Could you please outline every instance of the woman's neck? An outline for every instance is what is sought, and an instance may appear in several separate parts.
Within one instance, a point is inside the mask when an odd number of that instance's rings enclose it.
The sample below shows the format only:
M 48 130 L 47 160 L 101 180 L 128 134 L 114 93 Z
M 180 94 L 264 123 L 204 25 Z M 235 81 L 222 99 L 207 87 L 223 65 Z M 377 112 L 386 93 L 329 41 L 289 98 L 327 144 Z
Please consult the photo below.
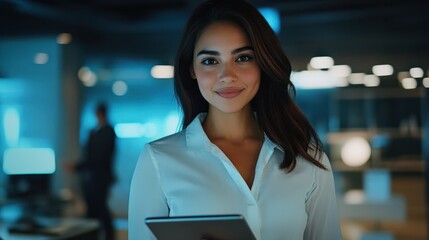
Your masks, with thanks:
M 210 140 L 225 140 L 234 142 L 239 143 L 243 141 L 251 139 L 254 140 L 263 140 L 263 133 L 259 128 L 256 120 L 250 106 L 249 106 L 241 111 L 233 113 L 225 113 L 221 112 L 216 109 L 210 108 L 206 118 L 203 124 L 203 128 Z

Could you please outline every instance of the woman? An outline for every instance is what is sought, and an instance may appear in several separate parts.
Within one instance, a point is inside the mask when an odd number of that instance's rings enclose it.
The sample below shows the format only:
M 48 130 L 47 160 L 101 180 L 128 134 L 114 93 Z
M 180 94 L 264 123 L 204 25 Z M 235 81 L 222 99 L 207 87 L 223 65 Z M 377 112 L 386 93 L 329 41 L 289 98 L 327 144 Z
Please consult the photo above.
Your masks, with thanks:
M 131 240 L 155 238 L 144 224 L 145 217 L 190 215 L 239 214 L 244 216 L 256 238 L 265 240 L 284 239 L 341 239 L 332 174 L 329 161 L 322 151 L 320 142 L 315 131 L 293 101 L 294 88 L 289 78 L 291 67 L 276 36 L 260 13 L 251 5 L 243 1 L 213 1 L 203 3 L 195 9 L 187 24 L 178 52 L 175 67 L 175 91 L 184 114 L 183 131 L 150 143 L 145 146 L 136 167 L 131 186 L 129 213 L 129 235 Z

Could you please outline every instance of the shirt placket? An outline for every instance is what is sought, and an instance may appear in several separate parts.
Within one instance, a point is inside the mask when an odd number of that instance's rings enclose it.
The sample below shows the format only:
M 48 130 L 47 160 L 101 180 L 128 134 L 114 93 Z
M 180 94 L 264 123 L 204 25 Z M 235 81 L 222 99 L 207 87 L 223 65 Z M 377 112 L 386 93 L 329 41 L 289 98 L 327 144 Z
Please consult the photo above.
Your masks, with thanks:
M 247 212 L 248 218 L 246 220 L 252 229 L 257 239 L 261 239 L 261 223 L 260 210 L 257 201 L 261 184 L 264 169 L 273 151 L 273 149 L 269 147 L 265 140 L 259 155 L 255 171 L 255 176 L 252 187 L 250 190 L 247 184 L 233 164 L 227 157 L 216 145 L 212 144 L 210 146 L 210 152 L 216 156 L 221 159 L 224 166 L 230 176 L 240 191 L 244 195 L 247 205 Z

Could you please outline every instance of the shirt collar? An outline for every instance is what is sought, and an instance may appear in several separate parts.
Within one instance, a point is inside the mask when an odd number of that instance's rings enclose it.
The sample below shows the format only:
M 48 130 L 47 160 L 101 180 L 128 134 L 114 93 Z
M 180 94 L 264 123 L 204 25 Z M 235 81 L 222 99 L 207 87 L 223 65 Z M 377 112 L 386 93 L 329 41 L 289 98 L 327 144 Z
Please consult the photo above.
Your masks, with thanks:
M 206 119 L 207 113 L 199 113 L 188 126 L 186 129 L 186 143 L 188 147 L 200 147 L 203 145 L 204 147 L 208 147 L 212 144 L 205 132 L 202 126 L 202 122 Z M 276 148 L 282 152 L 284 152 L 283 148 L 277 144 L 271 141 L 268 136 L 264 133 L 264 144 L 267 144 L 268 148 L 272 149 Z
M 284 153 L 284 152 L 283 148 L 279 145 L 271 141 L 268 136 L 264 133 L 264 144 L 268 144 L 266 145 L 270 148 L 268 149 L 272 149 L 276 148 L 282 152 Z
M 186 143 L 188 147 L 201 147 L 202 144 L 206 147 L 210 146 L 211 143 L 208 137 L 204 131 L 202 126 L 202 122 L 206 119 L 207 113 L 199 113 L 187 127 L 185 131 L 186 131 Z

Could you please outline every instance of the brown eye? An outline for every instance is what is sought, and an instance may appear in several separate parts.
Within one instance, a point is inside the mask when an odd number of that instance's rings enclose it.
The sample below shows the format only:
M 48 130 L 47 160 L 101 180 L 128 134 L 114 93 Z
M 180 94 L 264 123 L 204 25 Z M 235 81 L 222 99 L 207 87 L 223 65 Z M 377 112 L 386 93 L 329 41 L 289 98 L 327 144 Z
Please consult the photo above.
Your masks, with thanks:
M 247 55 L 243 55 L 239 57 L 238 57 L 236 61 L 237 62 L 247 62 L 253 59 L 251 56 Z
M 212 58 L 207 58 L 209 59 L 204 59 L 201 63 L 204 65 L 212 65 L 217 64 L 217 61 L 216 60 Z

